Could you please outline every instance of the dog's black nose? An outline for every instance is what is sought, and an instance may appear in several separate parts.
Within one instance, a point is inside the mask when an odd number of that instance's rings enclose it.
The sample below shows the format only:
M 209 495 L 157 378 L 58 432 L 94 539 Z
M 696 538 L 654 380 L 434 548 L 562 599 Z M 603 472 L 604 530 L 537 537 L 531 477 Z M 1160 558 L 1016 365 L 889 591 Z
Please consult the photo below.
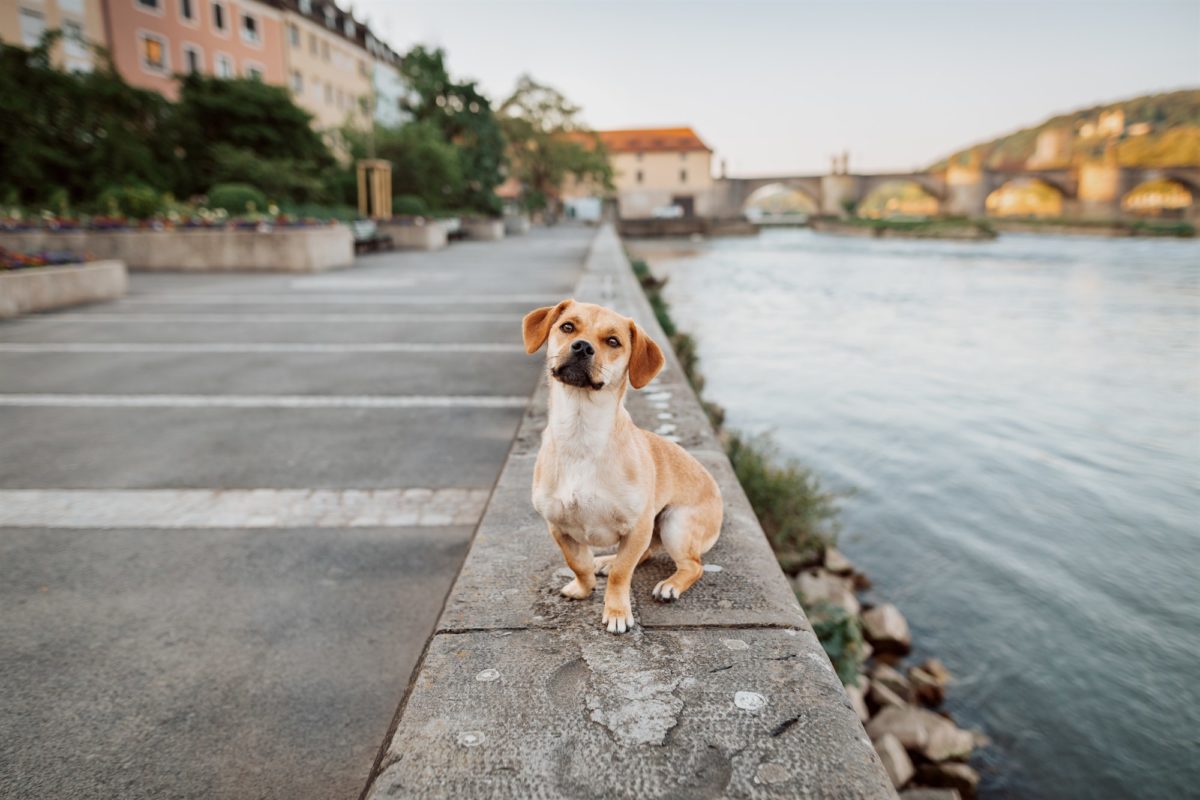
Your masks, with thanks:
M 579 356 L 585 356 L 590 357 L 594 355 L 595 351 L 593 346 L 588 342 L 584 340 L 576 340 L 571 345 L 571 352 Z

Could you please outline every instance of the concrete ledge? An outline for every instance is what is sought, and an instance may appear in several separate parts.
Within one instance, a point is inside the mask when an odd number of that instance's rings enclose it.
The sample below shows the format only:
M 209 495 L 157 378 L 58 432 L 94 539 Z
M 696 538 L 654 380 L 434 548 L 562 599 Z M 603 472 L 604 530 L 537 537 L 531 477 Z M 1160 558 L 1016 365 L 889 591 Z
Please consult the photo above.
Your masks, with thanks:
M 380 234 L 391 236 L 394 244 L 397 248 L 430 251 L 444 249 L 448 243 L 448 232 L 446 224 L 436 221 L 427 221 L 422 224 L 413 223 L 407 224 L 392 222 L 377 222 L 377 229 Z
M 726 499 L 726 517 L 720 540 L 705 559 L 710 571 L 678 602 L 663 606 L 650 599 L 651 586 L 673 569 L 664 555 L 651 560 L 636 571 L 631 596 L 638 627 L 621 638 L 601 630 L 603 577 L 591 599 L 575 603 L 557 592 L 568 579 L 562 557 L 530 502 L 531 475 L 545 420 L 545 387 L 535 394 L 422 664 L 419 668 L 367 796 L 372 798 L 543 797 L 789 797 L 888 798 L 896 796 L 866 734 L 777 563 L 740 486 L 674 356 L 668 349 L 666 370 L 647 389 L 629 395 L 627 405 L 639 425 L 668 431 L 715 473 Z M 635 318 L 659 343 L 667 343 L 610 227 L 604 226 L 595 239 L 576 298 L 608 305 Z
M 51 267 L 37 267 L 0 273 L 0 318 L 8 318 L 22 314 L 116 299 L 124 295 L 127 287 L 126 265 L 120 261 L 108 260 L 95 262 Z
M 483 241 L 493 241 L 503 239 L 505 234 L 505 226 L 503 221 L 499 219 L 463 220 L 462 225 L 462 230 L 465 237 L 470 240 Z
M 194 229 L 118 231 L 60 231 L 40 230 L 0 232 L 0 244 L 19 251 L 62 250 L 89 254 L 101 258 L 122 260 L 133 271 L 192 271 L 201 272 L 242 271 L 317 272 L 349 266 L 354 258 L 353 234 L 344 224 L 316 227 L 276 228 L 269 231 L 221 229 L 215 230 Z

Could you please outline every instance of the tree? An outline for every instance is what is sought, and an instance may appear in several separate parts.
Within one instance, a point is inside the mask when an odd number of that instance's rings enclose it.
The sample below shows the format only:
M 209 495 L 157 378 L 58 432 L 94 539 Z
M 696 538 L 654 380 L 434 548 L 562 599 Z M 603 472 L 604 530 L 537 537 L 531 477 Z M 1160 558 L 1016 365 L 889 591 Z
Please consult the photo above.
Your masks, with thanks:
M 317 200 L 322 190 L 321 175 L 335 163 L 332 154 L 320 137 L 310 126 L 311 116 L 295 105 L 286 89 L 250 79 L 228 80 L 193 74 L 181 79 L 181 92 L 174 116 L 174 128 L 186 168 L 180 180 L 180 190 L 185 194 L 204 192 L 216 182 L 243 181 L 254 184 L 274 199 Z
M 421 198 L 426 207 L 433 209 L 451 208 L 460 202 L 465 188 L 462 165 L 458 149 L 445 141 L 440 130 L 430 121 L 410 122 L 400 127 L 375 126 L 374 145 L 375 156 L 390 161 L 393 167 L 392 186 L 393 194 L 397 196 L 409 195 Z M 352 156 L 356 159 L 369 157 L 366 135 L 359 131 L 347 130 L 343 132 L 349 143 Z
M 400 73 L 410 88 L 410 95 L 401 105 L 418 122 L 428 123 L 440 132 L 444 141 L 456 147 L 462 175 L 462 187 L 456 200 L 462 206 L 486 213 L 497 213 L 500 205 L 494 189 L 503 181 L 504 142 L 502 133 L 489 101 L 478 89 L 474 82 L 452 80 L 445 63 L 445 53 L 441 48 L 430 50 L 418 44 L 401 59 Z
M 513 173 L 524 186 L 524 201 L 527 208 L 536 211 L 556 202 L 568 175 L 580 182 L 590 182 L 603 189 L 612 189 L 612 170 L 605 150 L 597 135 L 579 121 L 580 108 L 572 104 L 558 91 L 525 75 L 519 79 L 513 94 L 500 106 L 501 125 L 508 142 Z
M 108 59 L 103 57 L 95 71 L 87 74 L 65 73 L 50 66 L 50 50 L 61 34 L 50 30 L 32 50 L 0 44 L 0 119 L 4 120 L 4 132 L 0 139 L 0 198 L 27 204 L 46 203 L 53 195 L 77 202 L 92 201 L 110 186 L 140 184 L 161 192 L 171 189 L 178 174 L 170 122 L 171 104 L 156 93 L 131 87 L 117 73 Z

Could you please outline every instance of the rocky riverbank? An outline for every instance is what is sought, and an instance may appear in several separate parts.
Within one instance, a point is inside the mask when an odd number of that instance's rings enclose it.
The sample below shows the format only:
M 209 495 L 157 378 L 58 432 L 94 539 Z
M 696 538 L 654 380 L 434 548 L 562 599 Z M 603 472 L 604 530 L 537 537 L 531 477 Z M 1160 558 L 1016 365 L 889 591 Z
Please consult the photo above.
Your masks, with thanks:
M 664 282 L 652 277 L 645 262 L 633 261 L 633 268 L 696 393 L 700 397 L 782 568 L 791 578 L 794 589 L 894 785 L 905 800 L 971 800 L 980 782 L 980 775 L 968 762 L 975 749 L 988 743 L 983 734 L 958 727 L 940 707 L 954 678 L 936 657 L 906 666 L 905 659 L 912 649 L 911 633 L 904 615 L 890 602 L 866 607 L 858 596 L 872 584 L 835 546 L 836 496 L 824 490 L 816 477 L 798 465 L 779 461 L 768 442 L 744 437 L 723 427 L 723 410 L 702 398 L 703 383 L 694 341 L 674 325 L 661 290 Z
M 981 776 L 968 762 L 975 748 L 987 745 L 987 738 L 980 733 L 959 728 L 941 708 L 953 676 L 936 657 L 905 666 L 904 660 L 913 647 L 908 623 L 897 607 L 889 603 L 864 608 L 857 593 L 870 587 L 870 580 L 833 546 L 827 546 L 819 562 L 802 570 L 793 577 L 793 585 L 804 609 L 832 659 L 839 664 L 846 690 L 895 787 L 912 800 L 968 800 L 975 795 Z
M 810 220 L 810 227 L 817 232 L 848 236 L 875 238 L 935 239 L 974 241 L 996 239 L 996 231 L 985 221 L 962 218 L 900 219 L 883 219 L 815 217 Z

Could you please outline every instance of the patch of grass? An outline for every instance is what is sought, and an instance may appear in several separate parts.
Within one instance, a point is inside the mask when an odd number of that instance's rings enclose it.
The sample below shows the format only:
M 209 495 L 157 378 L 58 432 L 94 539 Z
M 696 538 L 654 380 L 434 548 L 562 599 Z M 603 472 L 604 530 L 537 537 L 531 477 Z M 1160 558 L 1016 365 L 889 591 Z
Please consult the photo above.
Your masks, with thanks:
M 724 439 L 726 453 L 772 547 L 785 572 L 794 573 L 805 566 L 819 561 L 825 549 L 836 541 L 839 525 L 839 496 L 825 489 L 817 476 L 794 460 L 780 457 L 777 446 L 765 437 L 747 438 L 735 432 L 726 432 Z
M 825 603 L 819 603 L 806 607 L 814 631 L 830 659 L 839 678 L 845 686 L 857 682 L 861 667 L 865 660 L 865 643 L 860 618 L 837 606 Z

